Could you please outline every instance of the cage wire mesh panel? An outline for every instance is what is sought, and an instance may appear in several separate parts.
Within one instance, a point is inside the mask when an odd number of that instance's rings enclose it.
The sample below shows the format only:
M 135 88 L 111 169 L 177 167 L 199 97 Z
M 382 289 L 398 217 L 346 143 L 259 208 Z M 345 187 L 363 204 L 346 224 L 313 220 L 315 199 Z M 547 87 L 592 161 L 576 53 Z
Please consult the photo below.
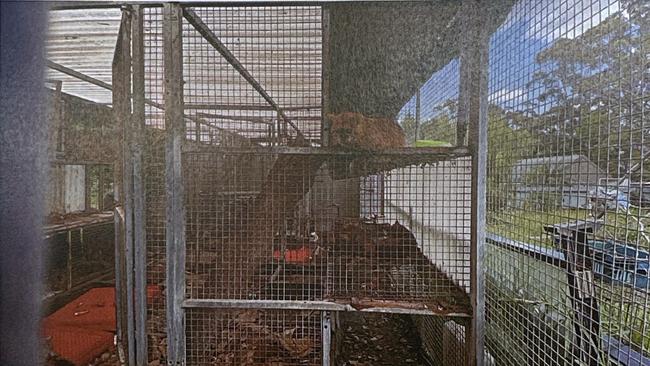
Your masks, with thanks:
M 249 73 L 276 104 L 277 108 L 271 105 L 251 83 L 191 24 L 185 19 L 183 29 L 184 56 L 185 106 L 186 112 L 196 122 L 187 125 L 188 138 L 204 142 L 213 140 L 217 131 L 223 132 L 227 141 L 246 139 L 247 143 L 267 145 L 285 144 L 300 131 L 309 142 L 320 143 L 322 43 L 321 7 L 292 7 L 280 6 L 276 7 L 197 7 L 191 9 L 202 22 L 234 57 L 237 63 Z
M 398 115 L 398 120 L 404 131 L 410 144 L 414 146 L 450 146 L 456 143 L 457 118 L 460 76 L 459 59 L 455 58 L 435 73 L 421 86 L 413 97 L 403 106 Z
M 468 313 L 469 239 L 469 159 L 463 158 L 452 161 L 409 166 L 388 172 L 391 165 L 399 165 L 395 158 L 381 154 L 337 157 L 292 155 L 288 170 L 271 167 L 276 156 L 256 153 L 240 154 L 204 151 L 186 153 L 184 163 L 192 179 L 187 179 L 188 245 L 188 297 L 199 299 L 323 300 L 372 305 L 374 300 L 390 300 L 397 304 L 416 307 L 420 303 L 444 313 Z M 381 192 L 382 210 L 360 217 L 359 206 L 365 204 L 360 195 L 367 180 L 381 183 Z M 232 167 L 224 175 L 224 167 L 236 160 L 241 165 Z
M 487 346 L 491 359 L 502 365 L 650 364 L 648 273 L 650 245 L 650 185 L 648 107 L 650 102 L 648 80 L 650 2 L 643 1 L 586 0 L 571 1 L 524 0 L 516 3 L 507 19 L 492 36 L 490 49 L 489 124 L 487 287 Z
M 188 335 L 187 340 L 187 363 L 193 365 L 322 365 L 322 360 L 320 312 L 316 311 L 258 310 L 254 309 L 241 310 L 190 309 L 187 314 Z
M 191 301 L 221 301 L 222 306 L 233 300 L 325 301 L 354 308 L 383 307 L 465 317 L 472 316 L 468 293 L 470 286 L 471 160 L 466 150 L 434 152 L 398 152 L 321 151 L 321 93 L 323 53 L 322 9 L 318 7 L 254 7 L 186 7 L 182 31 L 183 45 L 184 117 L 187 135 L 182 154 L 186 217 L 186 300 Z M 230 364 L 270 362 L 321 364 L 321 312 L 282 310 L 186 309 L 187 362 L 199 364 Z M 150 102 L 146 108 L 146 151 L 145 158 L 149 360 L 165 360 L 166 346 L 165 301 L 165 134 L 162 51 L 162 9 L 145 7 L 145 93 Z M 436 115 L 445 121 L 432 127 L 423 122 L 422 137 L 435 128 L 446 133 L 442 143 L 429 146 L 450 146 L 455 140 L 454 98 L 458 98 L 458 60 L 433 75 L 422 97 L 427 101 L 422 116 L 432 121 Z M 431 95 L 434 85 L 445 84 L 446 95 Z
M 466 292 L 470 292 L 471 214 L 471 158 L 458 158 L 439 162 L 428 166 L 416 166 L 391 172 L 400 180 L 407 183 L 398 184 L 403 195 L 396 195 L 387 201 L 399 218 L 405 221 L 420 243 L 425 256 Z M 398 115 L 398 120 L 406 135 L 409 144 L 418 147 L 463 145 L 467 142 L 457 139 L 460 90 L 460 60 L 455 58 L 431 75 L 418 89 L 413 97 L 403 106 Z M 463 365 L 469 361 L 466 339 L 467 323 L 449 318 L 429 317 L 416 317 L 414 320 L 423 350 L 432 364 Z M 408 179 L 408 172 L 419 172 L 414 179 Z
M 164 294 L 165 280 L 166 231 L 165 226 L 166 219 L 165 212 L 166 203 L 165 182 L 165 132 L 163 76 L 164 72 L 162 42 L 162 8 L 152 7 L 143 9 L 145 81 L 145 97 L 162 108 L 149 104 L 145 104 L 145 140 L 143 156 L 143 163 L 145 194 L 145 227 L 147 257 L 146 276 L 149 295 L 147 301 L 147 340 L 149 360 L 166 360 L 166 314 Z

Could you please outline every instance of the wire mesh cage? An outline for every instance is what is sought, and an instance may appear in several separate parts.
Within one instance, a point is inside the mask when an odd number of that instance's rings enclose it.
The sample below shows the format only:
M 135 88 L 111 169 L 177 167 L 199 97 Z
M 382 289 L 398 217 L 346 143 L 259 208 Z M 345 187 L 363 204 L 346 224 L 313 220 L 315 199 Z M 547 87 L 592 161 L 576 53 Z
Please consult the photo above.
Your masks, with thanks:
M 133 177 L 124 180 L 127 246 L 133 245 L 135 286 L 133 315 L 127 321 L 129 358 L 198 364 L 321 364 L 329 362 L 331 311 L 370 311 L 438 316 L 463 322 L 462 331 L 448 327 L 462 345 L 475 336 L 467 326 L 476 315 L 476 185 L 473 149 L 468 147 L 469 111 L 479 107 L 467 101 L 466 116 L 452 111 L 462 108 L 446 101 L 470 99 L 472 80 L 463 81 L 469 86 L 461 94 L 459 58 L 444 67 L 437 62 L 417 71 L 418 76 L 398 88 L 415 90 L 414 84 L 447 84 L 445 97 L 423 95 L 430 102 L 423 116 L 449 113 L 447 142 L 414 148 L 406 146 L 410 129 L 396 125 L 399 104 L 409 101 L 403 89 L 391 93 L 383 106 L 375 92 L 366 96 L 368 106 L 348 109 L 327 85 L 331 80 L 340 90 L 357 85 L 341 85 L 341 78 L 327 72 L 349 73 L 337 61 L 349 56 L 329 41 L 344 40 L 350 24 L 345 15 L 354 10 L 366 25 L 380 28 L 390 14 L 419 14 L 420 5 L 395 4 L 376 7 L 351 6 L 188 6 L 138 7 L 124 12 L 120 41 L 133 44 L 115 55 L 114 75 L 133 72 L 133 95 L 114 87 L 115 108 L 143 116 L 141 126 L 124 124 L 124 138 L 131 148 L 124 150 L 125 174 Z M 413 33 L 424 32 L 428 24 L 437 24 L 431 12 Z M 457 360 L 470 363 L 472 347 L 458 348 L 467 354 Z M 408 66 L 433 56 L 420 52 Z M 143 203 L 138 210 L 138 188 L 142 184 Z M 365 65 L 369 55 L 350 61 Z M 139 309 L 146 309 L 146 321 L 138 317 Z M 405 61 L 397 57 L 389 61 L 396 66 Z M 138 227 L 144 228 L 144 239 L 138 239 Z M 128 239 L 129 224 L 133 227 L 133 239 Z M 450 14 L 459 7 L 445 6 Z
M 385 167 L 397 164 L 394 160 L 376 153 L 371 156 L 337 156 L 247 154 L 192 152 L 185 155 L 187 182 L 187 244 L 188 298 L 200 299 L 326 300 L 353 303 L 366 299 L 391 300 L 395 302 L 433 304 L 447 312 L 468 313 L 469 257 L 469 227 L 470 161 L 463 159 L 412 166 L 387 172 Z M 371 181 L 378 185 L 381 193 L 360 195 L 361 191 L 370 192 Z M 360 214 L 361 205 L 370 210 L 365 217 Z
M 120 318 L 129 363 L 206 364 L 328 364 L 332 345 L 346 328 L 336 328 L 341 312 L 408 313 L 429 362 L 449 364 L 546 365 L 650 364 L 648 327 L 649 213 L 648 208 L 648 1 L 638 0 L 506 0 L 497 2 L 451 1 L 311 4 L 135 4 L 124 7 L 113 63 L 112 104 L 122 149 L 116 149 L 116 237 L 120 243 L 116 274 L 120 307 L 128 309 Z M 71 277 L 78 262 L 60 260 L 67 272 L 48 274 L 50 278 Z M 68 236 L 68 252 L 82 249 L 80 235 Z M 48 63 L 59 73 L 75 75 L 61 65 Z M 98 191 L 111 189 L 98 182 L 91 184 Z

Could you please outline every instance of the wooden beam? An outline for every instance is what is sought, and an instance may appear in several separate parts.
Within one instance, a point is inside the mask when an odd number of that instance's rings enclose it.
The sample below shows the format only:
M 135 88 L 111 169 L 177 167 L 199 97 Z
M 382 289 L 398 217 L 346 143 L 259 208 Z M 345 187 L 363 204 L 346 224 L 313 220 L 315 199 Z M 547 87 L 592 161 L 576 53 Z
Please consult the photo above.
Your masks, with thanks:
M 178 3 L 165 3 L 163 9 L 163 48 L 165 91 L 164 97 L 165 105 L 165 126 L 167 136 L 165 154 L 165 186 L 167 194 L 166 207 L 166 309 L 167 331 L 167 362 L 171 365 L 186 365 L 185 330 L 185 316 L 183 305 L 185 294 L 185 222 L 184 189 L 182 178 L 182 149 L 185 138 L 185 122 L 183 112 L 183 64 L 182 41 L 182 9 Z
M 238 72 L 263 98 L 266 102 L 274 108 L 284 121 L 294 128 L 299 137 L 303 137 L 301 132 L 298 128 L 288 117 L 283 110 L 273 99 L 260 84 L 241 63 L 238 59 L 221 41 L 193 10 L 186 8 L 183 12 L 184 16 L 188 21 L 204 38 L 209 43 L 235 68 Z

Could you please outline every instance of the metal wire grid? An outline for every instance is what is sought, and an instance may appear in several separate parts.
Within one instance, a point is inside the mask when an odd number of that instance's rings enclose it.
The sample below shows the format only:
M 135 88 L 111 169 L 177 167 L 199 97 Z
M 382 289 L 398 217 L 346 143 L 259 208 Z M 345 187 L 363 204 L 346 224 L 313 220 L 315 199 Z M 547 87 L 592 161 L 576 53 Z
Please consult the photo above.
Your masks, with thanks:
M 422 346 L 422 350 L 432 364 L 437 365 L 443 365 L 458 366 L 467 364 L 467 350 L 465 340 L 465 327 L 454 321 L 447 318 L 427 316 L 417 316 L 412 319 L 418 332 Z
M 185 19 L 183 29 L 184 55 L 184 85 L 185 111 L 195 121 L 187 125 L 188 138 L 204 142 L 213 141 L 216 132 L 244 137 L 250 142 L 265 145 L 285 144 L 297 134 L 290 123 L 297 127 L 307 140 L 316 143 L 320 143 L 321 107 L 321 68 L 322 60 L 321 7 L 281 7 L 199 7 L 191 9 L 245 70 L 254 78 L 288 118 L 284 119 L 240 73 Z
M 46 245 L 47 256 L 45 276 L 46 291 L 51 294 L 63 292 L 106 273 L 113 269 L 114 253 L 113 240 L 114 234 L 113 223 L 98 225 L 56 233 L 48 237 Z
M 487 343 L 489 352 L 499 364 L 559 365 L 580 362 L 584 364 L 644 364 L 649 362 L 648 261 L 650 212 L 648 208 L 648 102 L 648 18 L 650 5 L 642 1 L 531 1 L 517 2 L 506 21 L 492 37 L 490 53 L 488 201 L 487 312 Z M 594 229 L 585 239 L 580 231 Z
M 459 60 L 456 58 L 436 72 L 419 88 L 414 96 L 403 106 L 398 115 L 398 120 L 406 135 L 408 142 L 413 146 L 417 140 L 433 140 L 440 144 L 447 144 L 452 145 L 456 144 L 456 132 L 460 70 Z
M 187 364 L 195 365 L 322 365 L 322 356 L 320 312 L 314 311 L 260 310 L 232 310 L 192 309 L 187 312 L 188 333 L 187 338 Z
M 349 175 L 350 161 L 319 162 L 317 158 L 273 157 L 186 153 L 184 157 L 187 194 L 188 297 L 196 299 L 325 299 L 362 297 L 371 299 L 417 301 L 441 312 L 466 312 L 469 268 L 469 159 L 463 159 L 434 166 L 410 166 L 391 174 L 388 169 L 369 178 L 365 176 L 378 170 Z M 320 8 L 196 8 L 196 13 L 256 77 L 311 142 L 319 143 L 320 125 L 320 62 Z M 195 30 L 184 22 L 185 96 L 188 140 L 223 146 L 234 133 L 239 146 L 243 137 L 263 145 L 285 144 L 294 133 Z M 146 155 L 148 284 L 164 285 L 164 176 L 163 133 L 149 129 Z M 162 105 L 161 10 L 145 9 L 145 58 L 147 98 Z M 150 359 L 165 358 L 164 300 L 149 302 L 148 307 Z M 188 319 L 196 312 L 196 322 L 188 321 L 188 348 L 206 316 L 210 311 L 189 310 Z M 297 69 L 296 61 L 275 62 L 278 56 L 301 51 L 293 31 L 308 36 L 298 41 L 306 43 Z M 256 29 L 268 22 L 271 31 L 291 28 L 286 34 L 255 36 L 246 20 L 255 19 Z M 164 116 L 158 108 L 147 106 L 147 125 L 164 128 Z M 361 195 L 372 178 L 381 182 L 383 195 Z M 373 244 L 387 237 L 394 241 L 386 254 Z M 268 191 L 262 200 L 266 212 L 253 208 L 265 187 Z M 279 18 L 276 9 L 282 9 L 287 24 L 274 24 L 269 18 Z M 437 187 L 438 205 L 427 207 L 426 200 L 435 196 L 431 186 Z M 407 195 L 409 206 L 399 207 L 400 195 Z M 322 244 L 311 245 L 312 232 L 317 235 Z M 360 207 L 368 207 L 369 215 L 360 218 Z M 405 219 L 415 209 L 416 219 Z M 333 248 L 326 247 L 337 241 L 340 246 Z M 246 34 L 250 35 L 248 43 L 241 40 Z M 309 245 L 295 248 L 304 240 Z M 294 192 L 282 192 L 288 185 Z M 292 218 L 285 214 L 296 209 Z M 271 127 L 259 129 L 258 124 Z
M 165 179 L 165 158 L 164 154 L 165 142 L 165 126 L 164 111 L 146 103 L 145 108 L 145 139 L 143 161 L 145 196 L 145 226 L 147 262 L 146 270 L 147 284 L 150 288 L 164 289 L 165 283 L 166 235 L 165 224 L 166 220 L 165 211 L 166 204 Z M 162 49 L 162 8 L 143 8 L 145 80 L 145 98 L 164 106 L 164 92 L 163 88 L 164 76 Z M 149 360 L 159 360 L 164 361 L 166 357 L 166 320 L 165 298 L 147 300 L 147 328 Z
M 359 158 L 307 156 L 277 156 L 266 154 L 234 154 L 220 152 L 189 152 L 184 155 L 187 181 L 187 242 L 188 298 L 198 299 L 333 300 L 349 299 L 385 300 L 420 302 L 450 312 L 466 312 L 469 272 L 470 160 L 464 159 L 422 166 L 411 166 L 366 177 L 363 173 L 369 168 Z M 367 195 L 367 181 L 377 182 L 380 176 L 382 194 Z M 377 207 L 378 200 L 384 211 L 371 212 L 365 217 L 360 217 L 360 207 Z

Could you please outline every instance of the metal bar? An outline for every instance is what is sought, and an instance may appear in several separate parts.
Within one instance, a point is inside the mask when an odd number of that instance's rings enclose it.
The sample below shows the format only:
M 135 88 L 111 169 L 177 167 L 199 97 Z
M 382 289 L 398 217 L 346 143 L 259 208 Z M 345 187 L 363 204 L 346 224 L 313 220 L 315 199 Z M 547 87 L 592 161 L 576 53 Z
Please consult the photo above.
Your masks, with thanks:
M 125 286 L 123 285 L 124 281 L 124 262 L 122 246 L 121 244 L 124 240 L 124 219 L 122 207 L 116 206 L 114 209 L 114 239 L 115 243 L 114 247 L 115 263 L 115 286 L 116 290 L 115 294 L 116 310 L 116 328 L 118 352 L 125 353 L 123 348 L 128 348 L 128 344 L 124 344 L 127 340 L 125 336 L 126 313 L 122 310 L 125 308 L 126 304 L 122 290 Z M 114 182 L 118 182 L 118 180 L 114 180 Z
M 133 7 L 131 24 L 132 28 L 132 68 L 133 112 L 131 120 L 131 126 L 133 133 L 133 146 L 131 158 L 133 163 L 133 226 L 134 264 L 135 328 L 135 355 L 136 365 L 147 365 L 148 357 L 147 349 L 146 316 L 147 312 L 146 269 L 145 210 L 145 198 L 143 177 L 144 173 L 142 162 L 145 118 L 145 81 L 143 11 L 141 6 L 137 5 Z
M 67 269 L 68 280 L 67 283 L 67 290 L 70 290 L 72 287 L 72 230 L 68 230 L 67 235 L 67 250 L 68 248 Z
M 104 165 L 113 165 L 114 163 L 103 162 L 95 161 L 71 160 L 55 159 L 57 160 L 52 160 L 48 163 L 55 165 L 93 165 L 97 166 Z
M 183 113 L 183 65 L 182 42 L 182 9 L 178 3 L 165 3 L 163 9 L 163 50 L 165 85 L 165 124 L 167 135 L 165 154 L 165 183 L 167 195 L 166 201 L 166 296 L 168 364 L 175 365 L 186 365 L 185 322 L 185 316 L 183 305 L 185 293 L 185 225 L 184 189 L 182 179 L 182 165 L 181 160 L 182 146 L 185 139 L 185 123 Z
M 112 91 L 112 85 L 105 82 L 82 73 L 72 69 L 59 64 L 50 60 L 46 60 L 48 68 L 55 70 L 67 75 L 74 77 L 78 79 L 92 84 Z
M 271 120 L 260 117 L 234 116 L 224 115 L 220 114 L 204 113 L 197 113 L 197 116 L 203 118 L 210 118 L 227 120 L 236 121 L 242 121 L 269 125 L 272 124 Z
M 535 245 L 517 241 L 491 233 L 486 233 L 486 242 L 501 248 L 529 256 L 535 259 L 560 268 L 566 268 L 567 265 L 564 254 L 559 251 Z
M 62 112 L 62 82 L 58 80 L 54 82 L 55 87 L 54 92 L 53 113 L 54 111 L 55 141 L 55 156 L 64 153 L 64 126 Z
M 92 84 L 109 90 L 113 90 L 113 86 L 100 80 L 53 62 L 48 60 L 48 67 Z M 235 133 L 226 130 L 212 125 L 202 119 L 192 116 L 184 115 L 184 118 L 197 123 L 215 128 L 233 137 L 244 139 L 250 142 L 250 139 Z M 145 99 L 143 103 L 164 111 L 165 109 L 163 105 L 149 99 Z
M 414 148 L 410 147 L 383 149 L 379 151 L 345 150 L 338 148 L 300 147 L 282 146 L 241 148 L 221 147 L 195 147 L 187 146 L 188 151 L 198 152 L 203 149 L 207 152 L 213 152 L 217 150 L 234 154 L 262 154 L 296 155 L 333 156 L 348 156 L 350 157 L 359 156 L 380 157 L 378 156 L 411 157 L 463 157 L 471 155 L 469 149 L 465 147 L 432 147 Z
M 71 1 L 57 1 L 51 3 L 50 10 L 72 10 L 95 9 L 118 8 L 130 5 L 140 5 L 144 7 L 159 7 L 163 6 L 163 2 L 159 1 Z M 253 5 L 262 7 L 265 6 L 318 6 L 328 4 L 328 1 L 288 1 L 282 0 L 278 1 L 260 0 L 252 0 L 244 1 L 239 0 L 230 2 L 206 2 L 194 1 L 181 3 L 185 7 L 244 7 Z M 413 2 L 423 2 L 431 0 L 410 0 Z
M 414 139 L 413 143 L 415 146 L 415 144 L 419 138 L 420 123 L 421 107 L 421 91 L 420 93 L 421 88 L 418 88 L 416 92 L 416 103 L 415 122 L 415 126 Z
M 105 191 L 104 193 L 105 181 L 105 171 L 104 166 L 98 165 L 100 166 L 95 166 L 98 171 L 98 207 L 99 211 L 103 211 L 105 210 L 104 203 L 104 199 Z
M 322 311 L 321 314 L 321 324 L 322 346 L 322 366 L 330 366 L 331 364 L 330 356 L 331 352 L 331 315 L 329 311 Z
M 83 166 L 84 174 L 84 211 L 89 211 L 91 207 L 91 200 L 90 196 L 91 188 L 89 183 L 90 181 L 89 166 Z
M 218 299 L 186 299 L 182 305 L 186 308 L 211 308 L 215 309 L 224 308 L 251 309 L 273 309 L 296 310 L 336 311 L 350 311 L 351 307 L 347 305 L 324 301 L 301 301 L 279 300 L 240 300 Z
M 294 128 L 300 138 L 302 134 L 298 128 L 288 117 L 283 110 L 273 99 L 260 84 L 241 63 L 237 58 L 221 41 L 200 18 L 193 10 L 187 8 L 182 12 L 186 20 L 223 56 L 238 72 L 277 112 L 281 116 L 283 120 Z
M 241 300 L 219 299 L 188 299 L 183 302 L 183 308 L 235 309 L 272 309 L 295 310 L 334 311 L 384 313 L 408 314 L 417 315 L 430 315 L 463 318 L 467 318 L 471 315 L 464 313 L 450 313 L 440 314 L 428 309 L 422 304 L 416 308 L 396 307 L 392 306 L 380 307 L 363 307 L 356 308 L 351 305 L 325 301 L 303 301 L 281 300 Z
M 331 61 L 330 42 L 330 12 L 328 7 L 323 6 L 321 10 L 321 19 L 322 39 L 321 44 L 322 50 L 321 81 L 321 146 L 329 146 L 330 124 L 327 115 L 329 113 L 330 91 L 329 69 Z
M 457 135 L 457 146 L 463 144 L 469 126 L 469 139 L 468 143 L 472 157 L 471 173 L 472 171 L 471 188 L 472 193 L 471 210 L 470 289 L 471 300 L 473 309 L 472 320 L 466 338 L 468 345 L 468 364 L 480 366 L 484 364 L 485 322 L 485 275 L 484 271 L 486 212 L 487 134 L 488 57 L 489 37 L 485 28 L 485 15 L 481 9 L 484 4 L 476 0 L 463 0 L 463 28 L 467 32 L 461 45 L 460 59 L 461 65 L 461 93 L 459 97 L 459 115 Z
M 221 110 L 252 111 L 277 111 L 273 106 L 265 105 L 236 104 L 214 104 L 192 103 L 187 103 L 183 106 L 185 110 Z M 320 105 L 308 105 L 304 106 L 284 107 L 282 108 L 285 112 L 292 111 L 305 111 L 322 109 Z
M 119 139 L 115 169 L 116 230 L 120 231 L 119 240 L 115 244 L 119 249 L 120 273 L 123 277 L 120 282 L 116 284 L 116 292 L 120 293 L 120 297 L 118 313 L 121 317 L 122 327 L 122 344 L 124 344 L 124 333 L 126 333 L 127 360 L 130 364 L 134 364 L 134 335 L 132 291 L 132 251 L 131 220 L 128 215 L 130 212 L 129 195 L 130 183 L 130 172 L 128 161 L 128 145 L 125 140 L 127 124 L 131 112 L 129 96 L 130 92 L 130 26 L 128 13 L 123 12 L 112 64 L 112 82 L 115 87 L 111 88 L 117 135 Z

